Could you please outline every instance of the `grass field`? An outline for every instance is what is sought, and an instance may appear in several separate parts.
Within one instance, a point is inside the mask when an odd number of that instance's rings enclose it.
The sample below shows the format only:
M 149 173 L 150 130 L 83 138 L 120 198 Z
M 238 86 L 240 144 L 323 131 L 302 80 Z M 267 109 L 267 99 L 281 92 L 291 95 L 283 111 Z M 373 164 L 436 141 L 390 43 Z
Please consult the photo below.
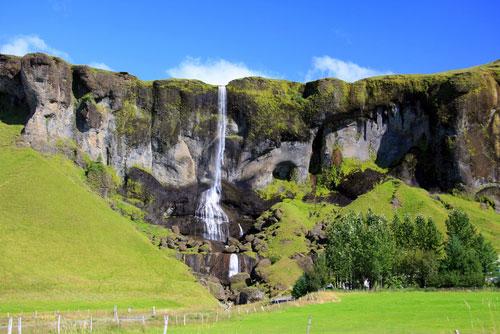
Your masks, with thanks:
M 153 306 L 174 308 L 187 306 L 208 307 L 217 304 L 208 292 L 197 283 L 184 264 L 175 259 L 173 254 L 157 249 L 151 245 L 143 234 L 136 230 L 132 223 L 111 209 L 107 202 L 90 190 L 84 180 L 83 170 L 75 166 L 71 161 L 59 156 L 44 156 L 29 148 L 19 148 L 12 144 L 22 127 L 0 123 L 0 313 L 38 310 L 111 309 L 116 304 L 120 307 L 144 308 Z
M 167 333 L 176 334 L 211 333 L 216 334 L 257 334 L 306 333 L 308 318 L 311 317 L 310 334 L 331 333 L 451 333 L 458 329 L 460 333 L 498 333 L 500 324 L 500 291 L 441 291 L 437 292 L 407 291 L 332 293 L 338 301 L 302 306 L 287 306 L 282 309 L 271 312 L 262 312 L 239 316 L 235 315 L 231 319 L 208 324 L 170 326 Z M 162 328 L 149 327 L 138 329 L 117 329 L 109 331 L 115 333 L 162 333 Z

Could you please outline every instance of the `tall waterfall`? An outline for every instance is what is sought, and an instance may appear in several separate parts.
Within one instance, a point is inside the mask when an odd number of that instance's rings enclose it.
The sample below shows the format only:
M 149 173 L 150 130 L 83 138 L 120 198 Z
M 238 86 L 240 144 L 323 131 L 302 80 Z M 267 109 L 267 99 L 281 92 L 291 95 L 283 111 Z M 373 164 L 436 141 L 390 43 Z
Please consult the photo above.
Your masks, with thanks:
M 239 259 L 237 254 L 233 253 L 230 256 L 229 267 L 228 274 L 229 278 L 239 273 Z
M 227 216 L 221 207 L 220 202 L 222 190 L 221 182 L 222 174 L 222 167 L 225 147 L 226 119 L 226 109 L 227 105 L 226 96 L 226 86 L 218 86 L 218 112 L 217 141 L 217 145 L 214 158 L 214 174 L 211 187 L 202 193 L 200 202 L 196 211 L 196 217 L 203 221 L 204 225 L 204 237 L 210 240 L 225 241 L 228 233 L 228 225 L 229 221 Z

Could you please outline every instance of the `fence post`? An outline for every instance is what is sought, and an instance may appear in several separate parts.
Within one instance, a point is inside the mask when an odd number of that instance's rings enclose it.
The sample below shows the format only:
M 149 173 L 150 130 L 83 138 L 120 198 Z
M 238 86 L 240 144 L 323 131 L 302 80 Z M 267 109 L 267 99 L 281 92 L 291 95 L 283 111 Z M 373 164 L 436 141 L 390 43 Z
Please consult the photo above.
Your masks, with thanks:
M 145 317 L 146 316 L 142 315 L 142 323 L 144 327 L 145 325 Z
M 163 334 L 167 334 L 168 328 L 168 323 L 169 317 L 168 315 L 164 315 L 164 327 Z
M 306 334 L 309 334 L 310 332 L 311 325 L 312 319 L 311 315 L 310 317 L 309 315 L 308 320 Z
M 156 309 L 154 305 L 152 308 L 152 316 L 155 317 L 156 317 Z
M 186 314 L 184 314 L 183 323 L 184 327 L 186 324 Z
M 22 320 L 20 316 L 18 319 L 17 328 L 17 330 L 18 334 L 22 334 Z
M 216 313 L 216 318 L 215 322 L 218 322 L 219 316 L 218 310 Z
M 61 322 L 61 316 L 59 313 L 57 316 L 57 334 L 60 334 Z
M 114 310 L 113 308 L 114 315 L 114 319 L 115 323 L 117 323 L 118 325 L 119 321 L 117 307 L 117 305 L 114 305 Z
M 12 317 L 9 317 L 8 322 L 8 334 L 12 334 L 12 331 L 13 321 Z
M 93 319 L 91 315 L 90 318 L 90 326 L 89 330 L 90 328 L 90 333 L 92 333 L 93 329 Z

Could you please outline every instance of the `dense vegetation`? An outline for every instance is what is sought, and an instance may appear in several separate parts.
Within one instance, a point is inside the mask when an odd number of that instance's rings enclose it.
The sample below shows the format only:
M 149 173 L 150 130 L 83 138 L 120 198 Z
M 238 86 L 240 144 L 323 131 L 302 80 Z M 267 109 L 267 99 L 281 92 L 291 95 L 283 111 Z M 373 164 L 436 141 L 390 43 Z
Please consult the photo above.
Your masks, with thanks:
M 352 289 L 380 287 L 457 287 L 484 286 L 486 275 L 492 273 L 495 268 L 497 257 L 495 250 L 476 230 L 465 213 L 459 210 L 453 210 L 446 221 L 447 235 L 444 239 L 433 220 L 418 216 L 413 220 L 407 216 L 402 220 L 396 215 L 391 223 L 370 211 L 366 215 L 349 213 L 340 217 L 332 223 L 328 231 L 328 243 L 324 254 L 318 257 L 312 270 L 304 274 L 296 283 L 293 290 L 293 296 L 299 297 L 309 292 L 317 290 L 331 282 L 336 288 Z

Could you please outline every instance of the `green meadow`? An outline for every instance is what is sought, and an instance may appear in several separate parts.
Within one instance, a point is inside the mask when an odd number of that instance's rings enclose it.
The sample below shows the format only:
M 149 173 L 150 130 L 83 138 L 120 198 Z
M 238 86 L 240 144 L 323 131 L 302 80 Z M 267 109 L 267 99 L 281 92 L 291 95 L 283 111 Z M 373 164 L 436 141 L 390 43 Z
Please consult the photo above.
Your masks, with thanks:
M 45 156 L 31 149 L 14 144 L 22 127 L 0 123 L 0 313 L 15 312 L 90 309 L 112 309 L 113 305 L 120 307 L 148 308 L 152 306 L 167 308 L 200 307 L 211 307 L 216 305 L 216 301 L 195 279 L 184 264 L 174 258 L 174 254 L 155 248 L 142 233 L 137 230 L 133 223 L 111 209 L 106 201 L 90 190 L 85 181 L 84 172 L 70 161 L 59 155 Z
M 400 291 L 332 293 L 337 297 L 337 301 L 299 306 L 286 306 L 273 312 L 261 312 L 233 317 L 229 320 L 220 321 L 216 323 L 188 325 L 169 326 L 168 334 L 193 334 L 197 333 L 220 334 L 257 334 L 306 333 L 308 320 L 311 316 L 310 334 L 329 333 L 426 333 L 455 333 L 455 329 L 462 333 L 498 333 L 500 324 L 500 291 L 479 290 L 476 291 Z M 147 327 L 146 328 L 116 329 L 106 329 L 106 332 L 117 333 L 163 333 L 163 327 Z

